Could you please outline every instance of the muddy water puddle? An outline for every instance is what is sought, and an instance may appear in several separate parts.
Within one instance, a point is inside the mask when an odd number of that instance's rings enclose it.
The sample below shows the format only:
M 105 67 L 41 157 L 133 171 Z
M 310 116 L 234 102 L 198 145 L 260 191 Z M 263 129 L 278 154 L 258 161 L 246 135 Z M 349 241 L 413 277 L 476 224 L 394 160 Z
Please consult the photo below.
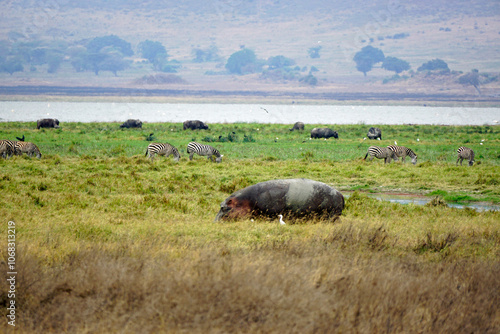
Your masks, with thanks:
M 382 201 L 387 201 L 393 203 L 403 204 L 404 205 L 409 204 L 420 205 L 424 205 L 432 201 L 433 197 L 424 196 L 422 195 L 408 194 L 396 193 L 398 194 L 388 193 L 363 193 L 370 197 Z M 473 203 L 445 203 L 449 207 L 461 209 L 468 208 L 473 209 L 480 212 L 485 211 L 500 211 L 500 205 L 484 202 L 475 202 Z M 344 196 L 347 198 L 354 192 L 351 191 L 343 191 Z

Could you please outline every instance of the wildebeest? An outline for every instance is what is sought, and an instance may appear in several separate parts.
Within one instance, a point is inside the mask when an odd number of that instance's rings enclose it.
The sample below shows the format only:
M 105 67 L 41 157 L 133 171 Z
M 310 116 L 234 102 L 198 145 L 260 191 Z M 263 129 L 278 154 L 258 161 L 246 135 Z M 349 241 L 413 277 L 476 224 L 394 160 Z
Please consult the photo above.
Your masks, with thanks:
M 47 118 L 43 119 L 39 119 L 37 122 L 37 129 L 44 128 L 59 128 L 59 120 L 50 118 Z
M 338 133 L 335 131 L 329 128 L 315 128 L 311 130 L 311 138 L 329 138 L 331 137 L 338 138 Z
M 128 119 L 128 120 L 124 122 L 124 123 L 120 125 L 120 128 L 142 128 L 142 124 L 144 123 L 138 119 Z
M 289 219 L 307 217 L 312 217 L 334 219 L 341 215 L 345 203 L 343 195 L 338 191 L 332 187 L 324 183 L 308 179 L 279 179 L 258 183 L 235 192 L 222 202 L 220 210 L 215 219 L 217 221 L 227 219 L 237 219 L 261 216 L 275 218 L 279 215 L 283 215 Z
M 201 121 L 197 120 L 188 120 L 183 123 L 183 130 L 189 129 L 194 130 L 200 129 L 204 130 L 208 130 L 209 128 L 206 124 Z
M 301 131 L 304 130 L 304 123 L 302 122 L 296 122 L 291 129 L 289 129 L 290 131 L 299 130 Z
M 381 134 L 381 130 L 379 128 L 375 127 L 370 127 L 368 131 L 367 136 L 370 139 L 375 139 L 379 138 L 380 140 L 382 139 Z

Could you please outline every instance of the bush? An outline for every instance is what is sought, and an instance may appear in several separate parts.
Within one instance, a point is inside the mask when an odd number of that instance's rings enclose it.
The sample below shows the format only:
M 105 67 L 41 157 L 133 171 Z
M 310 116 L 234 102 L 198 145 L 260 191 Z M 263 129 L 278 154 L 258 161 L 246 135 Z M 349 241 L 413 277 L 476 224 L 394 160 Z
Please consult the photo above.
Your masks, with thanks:
M 429 71 L 440 70 L 444 71 L 449 72 L 450 70 L 447 63 L 440 59 L 434 59 L 430 61 L 421 65 L 417 70 L 418 71 Z

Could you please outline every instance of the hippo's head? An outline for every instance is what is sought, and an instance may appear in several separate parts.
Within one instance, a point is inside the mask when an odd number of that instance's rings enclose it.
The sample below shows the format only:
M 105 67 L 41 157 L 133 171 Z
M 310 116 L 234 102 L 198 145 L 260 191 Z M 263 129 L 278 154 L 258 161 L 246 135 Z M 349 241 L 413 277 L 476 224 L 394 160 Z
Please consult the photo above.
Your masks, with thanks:
M 225 201 L 221 203 L 221 207 L 220 210 L 216 216 L 214 221 L 218 221 L 222 219 L 225 220 L 225 219 L 229 220 L 244 217 L 250 215 L 252 210 L 251 206 L 252 206 L 251 202 L 247 199 L 241 199 L 237 197 L 238 196 L 233 194 L 232 196 L 228 197 Z

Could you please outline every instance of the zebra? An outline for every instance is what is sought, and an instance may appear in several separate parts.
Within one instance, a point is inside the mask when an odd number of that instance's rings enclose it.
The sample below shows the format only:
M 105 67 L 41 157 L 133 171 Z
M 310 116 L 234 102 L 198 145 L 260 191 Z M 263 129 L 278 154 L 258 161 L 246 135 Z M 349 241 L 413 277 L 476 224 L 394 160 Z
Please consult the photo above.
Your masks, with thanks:
M 34 156 L 35 154 L 38 159 L 40 159 L 42 155 L 39 149 L 34 143 L 22 141 L 16 141 L 15 144 L 15 154 L 17 155 L 21 155 L 25 153 L 30 157 Z
M 411 157 L 411 162 L 415 165 L 417 162 L 417 155 L 412 150 L 408 148 L 403 146 L 390 145 L 386 147 L 388 148 L 395 153 L 398 158 L 401 157 L 401 159 L 404 164 L 406 157 L 407 156 Z
M 396 160 L 398 159 L 395 153 L 388 148 L 386 147 L 370 146 L 364 158 L 365 161 L 369 154 L 370 156 L 369 161 L 373 160 L 373 156 L 379 159 L 384 159 L 384 163 L 390 163 L 391 159 Z
M 208 145 L 201 144 L 196 142 L 190 142 L 187 147 L 187 153 L 189 153 L 189 159 L 192 160 L 195 153 L 201 156 L 208 156 L 208 159 L 213 161 L 215 156 L 215 162 L 220 163 L 222 160 L 223 155 L 221 155 L 219 151 L 213 147 Z
M 6 140 L 0 140 L 0 153 L 4 159 L 8 158 L 15 154 L 16 153 L 15 149 L 15 145 L 16 141 Z
M 457 151 L 458 155 L 457 162 L 456 160 L 456 164 L 457 166 L 460 159 L 460 165 L 462 165 L 462 161 L 465 159 L 469 160 L 469 166 L 473 166 L 474 160 L 475 155 L 473 150 L 469 148 L 465 147 L 461 146 L 463 147 L 459 147 Z
M 180 155 L 179 151 L 175 147 L 168 143 L 152 143 L 148 145 L 145 156 L 148 156 L 148 153 L 151 160 L 152 162 L 156 153 L 158 155 L 163 155 L 167 157 L 171 155 L 173 155 L 175 161 L 179 161 L 180 157 Z

